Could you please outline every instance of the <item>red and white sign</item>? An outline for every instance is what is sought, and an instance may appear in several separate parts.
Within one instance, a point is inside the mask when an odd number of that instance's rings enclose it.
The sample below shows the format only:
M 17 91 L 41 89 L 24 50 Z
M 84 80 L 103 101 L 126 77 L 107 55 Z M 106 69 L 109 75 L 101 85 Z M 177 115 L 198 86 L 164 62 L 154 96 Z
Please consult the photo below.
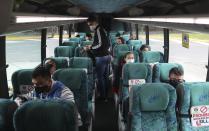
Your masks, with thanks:
M 130 80 L 129 81 L 129 86 L 139 85 L 144 84 L 145 84 L 146 80 L 145 82 L 145 79 L 132 79 Z
M 26 94 L 30 92 L 34 89 L 34 86 L 32 85 L 20 85 L 19 90 L 21 95 L 22 94 Z
M 190 111 L 192 116 L 191 118 L 192 126 L 197 127 L 209 126 L 209 105 L 204 105 L 200 106 L 195 106 L 191 107 Z

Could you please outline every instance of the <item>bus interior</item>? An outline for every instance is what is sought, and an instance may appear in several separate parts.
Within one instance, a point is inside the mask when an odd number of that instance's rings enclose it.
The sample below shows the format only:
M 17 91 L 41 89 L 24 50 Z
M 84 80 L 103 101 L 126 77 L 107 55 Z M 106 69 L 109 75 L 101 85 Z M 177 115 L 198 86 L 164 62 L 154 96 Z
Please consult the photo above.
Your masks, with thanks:
M 0 118 L 0 131 L 171 131 L 209 131 L 209 47 L 209 0 L 0 0 Z M 18 96 L 25 91 L 27 87 L 33 86 L 32 81 L 32 73 L 35 67 L 45 62 L 50 57 L 56 64 L 56 71 L 52 77 L 55 81 L 60 81 L 66 86 L 70 88 L 74 94 L 75 102 L 64 101 L 60 100 L 31 100 L 18 107 L 14 100 Z M 86 46 L 92 45 L 94 41 L 94 32 L 90 30 L 87 22 L 88 16 L 96 16 L 98 22 L 106 31 L 110 46 L 109 50 L 111 58 L 107 71 L 108 77 L 107 83 L 108 97 L 108 101 L 98 100 L 98 81 L 93 61 L 83 49 Z M 169 84 L 169 73 L 174 67 L 183 71 L 184 81 L 175 87 Z M 135 63 L 126 63 L 121 68 L 121 63 L 124 59 L 125 55 L 130 52 L 134 55 Z M 146 52 L 141 51 L 140 48 L 146 44 L 150 49 Z M 86 40 L 89 34 L 93 36 L 91 40 Z M 118 44 L 118 39 L 123 39 L 123 44 Z M 81 125 L 79 125 L 78 120 L 79 114 L 81 118 Z M 114 90 L 117 85 L 117 91 Z

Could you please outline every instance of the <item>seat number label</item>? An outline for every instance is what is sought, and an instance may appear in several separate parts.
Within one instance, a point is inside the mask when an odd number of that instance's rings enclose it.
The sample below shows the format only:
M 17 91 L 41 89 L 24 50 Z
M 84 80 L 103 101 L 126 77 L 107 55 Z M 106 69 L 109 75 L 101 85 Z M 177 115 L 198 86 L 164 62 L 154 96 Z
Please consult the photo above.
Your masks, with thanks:
M 145 79 L 132 79 L 130 80 L 129 81 L 129 86 L 139 85 L 144 84 L 145 84 Z
M 200 106 L 195 106 L 191 107 L 191 111 L 190 109 L 192 117 L 191 118 L 192 126 L 197 127 L 209 126 L 209 105 L 204 105 Z

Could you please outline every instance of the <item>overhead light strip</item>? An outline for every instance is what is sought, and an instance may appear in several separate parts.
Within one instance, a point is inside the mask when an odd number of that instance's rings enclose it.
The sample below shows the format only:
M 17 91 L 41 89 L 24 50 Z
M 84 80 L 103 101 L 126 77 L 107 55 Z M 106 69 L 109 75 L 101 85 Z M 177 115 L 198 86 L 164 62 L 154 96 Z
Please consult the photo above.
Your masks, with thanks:
M 116 18 L 114 19 L 121 20 L 140 21 L 144 21 L 159 22 L 174 23 L 178 23 L 193 24 L 209 24 L 209 17 L 197 17 L 193 18 L 187 17 L 189 18 L 175 17 L 177 18 L 173 17 L 167 18 L 161 17 L 157 17 L 153 18 L 149 17 L 150 18 L 145 17 L 147 18 Z
M 63 21 L 78 20 L 85 20 L 88 18 L 82 17 L 54 17 L 40 16 L 41 17 L 37 16 L 16 16 L 16 23 L 26 23 L 39 22 L 43 22 L 58 21 Z

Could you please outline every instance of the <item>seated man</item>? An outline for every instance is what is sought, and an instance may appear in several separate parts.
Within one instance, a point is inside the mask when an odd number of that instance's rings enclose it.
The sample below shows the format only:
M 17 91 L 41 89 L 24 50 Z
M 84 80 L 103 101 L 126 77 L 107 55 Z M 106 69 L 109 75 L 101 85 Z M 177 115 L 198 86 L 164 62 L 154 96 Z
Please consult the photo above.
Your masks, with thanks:
M 173 68 L 169 71 L 169 84 L 173 86 L 175 89 L 177 85 L 184 82 L 183 76 L 184 78 L 184 73 L 182 69 L 175 67 Z
M 24 102 L 29 100 L 38 99 L 62 99 L 69 100 L 74 102 L 74 96 L 71 90 L 62 83 L 58 81 L 53 81 L 51 77 L 51 75 L 48 69 L 45 69 L 47 68 L 43 66 L 39 66 L 33 71 L 32 76 L 32 82 L 34 85 L 34 87 L 26 94 L 22 94 L 18 96 L 15 100 L 18 105 L 20 105 Z

